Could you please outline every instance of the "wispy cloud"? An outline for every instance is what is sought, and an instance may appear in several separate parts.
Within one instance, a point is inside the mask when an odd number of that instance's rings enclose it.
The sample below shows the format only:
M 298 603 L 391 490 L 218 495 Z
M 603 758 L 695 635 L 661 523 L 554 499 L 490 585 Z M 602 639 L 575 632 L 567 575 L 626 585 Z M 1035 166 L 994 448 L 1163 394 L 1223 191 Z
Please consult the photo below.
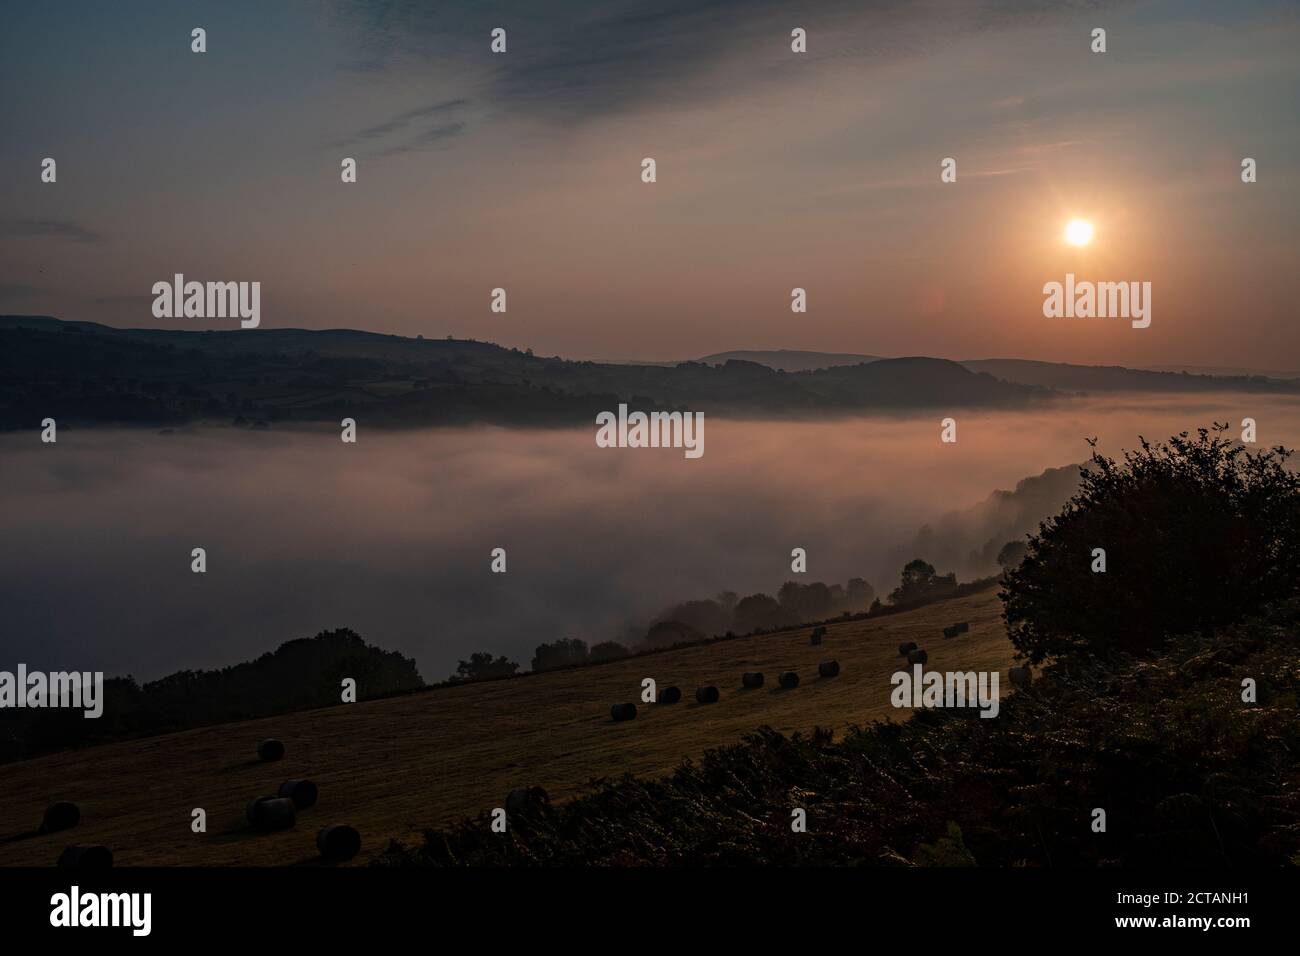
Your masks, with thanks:
M 103 236 L 70 220 L 14 220 L 0 224 L 0 234 L 11 237 L 26 238 L 53 238 L 85 243 L 97 243 L 103 241 Z
M 466 123 L 457 121 L 424 130 L 406 142 L 395 144 L 384 149 L 377 155 L 383 156 L 418 151 L 432 148 L 441 142 L 462 132 L 466 127 Z
M 462 109 L 468 105 L 468 100 L 460 98 L 442 101 L 406 111 L 384 122 L 367 127 L 328 145 L 333 149 L 372 144 L 383 145 L 378 154 L 383 155 L 426 148 L 465 129 L 466 123 L 459 121 L 438 123 L 430 127 L 423 126 L 423 121 Z
M 779 57 L 793 25 L 806 25 L 814 39 L 809 59 L 854 57 L 871 62 L 917 53 L 958 35 L 1018 28 L 1132 0 L 935 0 L 923 6 L 891 0 L 817 0 L 804 15 L 794 17 L 788 0 L 633 0 L 547 5 L 544 14 L 535 0 L 502 0 L 488 5 L 487 16 L 479 3 L 463 0 L 431 5 L 422 0 L 335 0 L 327 6 L 335 20 L 346 25 L 352 44 L 346 70 L 373 72 L 409 68 L 411 64 L 455 62 L 464 81 L 494 109 L 521 108 L 563 121 L 685 98 L 697 103 L 702 96 L 725 91 L 727 80 L 716 72 L 724 61 L 739 60 L 751 68 L 739 74 L 752 84 L 757 69 L 765 73 L 796 69 L 788 57 Z M 509 46 L 506 55 L 488 55 L 488 29 L 499 26 L 507 29 Z

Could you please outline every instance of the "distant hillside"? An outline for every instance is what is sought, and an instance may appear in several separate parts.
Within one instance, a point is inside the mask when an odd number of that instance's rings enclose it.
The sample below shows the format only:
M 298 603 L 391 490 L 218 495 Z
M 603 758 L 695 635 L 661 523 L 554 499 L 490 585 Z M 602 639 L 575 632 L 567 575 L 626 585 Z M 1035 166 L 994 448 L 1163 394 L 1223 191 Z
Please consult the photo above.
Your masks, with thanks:
M 1011 541 L 1024 542 L 1027 533 L 1036 532 L 1040 522 L 1060 511 L 1068 499 L 1078 491 L 1081 464 L 1047 469 L 1039 475 L 1024 478 L 1011 490 L 996 490 L 982 502 L 967 510 L 949 512 L 922 527 L 911 544 L 898 549 L 899 556 L 920 556 L 938 566 L 956 571 L 961 578 L 998 573 L 997 555 L 1002 546 Z
M 1148 368 L 1153 371 L 1196 374 L 1226 377 L 1251 378 L 1261 377 L 1281 381 L 1300 379 L 1300 368 L 1284 369 L 1262 369 L 1215 366 L 1177 365 L 1155 365 Z
M 1231 391 L 1289 393 L 1300 393 L 1300 380 L 1280 381 L 1257 376 L 1224 376 L 1198 375 L 1181 372 L 1143 370 L 1112 366 L 1089 366 L 1014 359 L 989 359 L 985 360 L 963 360 L 960 364 L 973 371 L 987 373 L 1006 381 L 1043 387 L 1065 392 L 1130 391 L 1180 392 L 1193 391 Z
M 718 353 L 700 358 L 699 362 L 710 364 L 720 364 L 732 360 L 753 362 L 775 369 L 788 372 L 797 371 L 807 371 L 844 365 L 854 365 L 876 361 L 880 357 L 849 353 L 828 353 L 799 350 L 760 350 L 746 351 L 742 350 Z
M 200 421 L 252 426 L 289 422 L 322 422 L 363 415 L 368 425 L 403 427 L 481 422 L 522 425 L 587 425 L 622 401 L 639 410 L 684 409 L 722 415 L 771 417 L 834 414 L 873 409 L 1015 407 L 1052 397 L 1049 389 L 1005 382 L 941 359 L 891 359 L 819 371 L 784 373 L 753 362 L 731 360 L 719 365 L 689 362 L 670 367 L 567 361 L 477 341 L 415 339 L 348 330 L 267 329 L 214 331 L 122 330 L 43 317 L 0 316 L 0 429 L 35 428 L 45 416 L 63 423 L 169 425 Z
M 961 360 L 956 363 L 976 373 L 987 373 L 1006 382 L 1041 387 L 1064 392 L 1117 391 L 1232 391 L 1300 393 L 1300 372 L 1257 372 L 1230 368 L 1160 367 L 1153 369 L 1134 369 L 1117 366 L 1090 366 L 1017 359 L 983 359 L 979 360 Z M 789 371 L 821 369 L 881 361 L 880 357 L 862 354 L 782 350 L 717 352 L 698 361 L 708 363 L 736 360 L 758 363 L 773 369 Z

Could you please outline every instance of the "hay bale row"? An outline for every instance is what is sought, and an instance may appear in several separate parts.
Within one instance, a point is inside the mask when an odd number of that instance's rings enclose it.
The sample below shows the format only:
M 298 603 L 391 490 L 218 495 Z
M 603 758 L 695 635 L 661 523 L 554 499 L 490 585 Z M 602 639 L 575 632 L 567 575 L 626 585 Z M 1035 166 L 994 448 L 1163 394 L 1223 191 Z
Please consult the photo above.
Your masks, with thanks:
M 917 643 L 909 641 L 899 644 L 899 656 L 907 657 L 912 651 L 917 649 Z
M 1025 687 L 1029 686 L 1032 680 L 1032 670 L 1027 666 L 1016 666 L 1009 669 L 1009 677 L 1013 686 L 1020 687 Z
M 705 685 L 696 689 L 695 698 L 698 704 L 714 704 L 720 700 L 720 692 L 715 685 Z M 614 721 L 632 720 L 637 714 L 635 703 L 615 704 L 611 709 L 611 716 Z M 749 689 L 757 689 L 765 686 L 765 674 L 761 672 L 743 672 L 742 677 L 742 687 Z M 799 675 L 792 670 L 778 674 L 778 684 L 781 689 L 788 690 L 796 688 L 800 685 Z M 824 678 L 832 678 L 838 676 L 841 670 L 837 660 L 821 661 L 818 666 L 818 674 Z M 677 703 L 680 699 L 680 690 L 675 686 L 664 689 L 657 698 L 658 703 Z
M 918 648 L 914 648 L 908 652 L 907 659 L 909 664 L 924 664 L 928 663 L 928 654 L 924 649 Z
M 622 703 L 611 706 L 611 717 L 613 721 L 618 722 L 626 721 L 634 719 L 637 714 L 637 706 L 633 703 Z
M 61 868 L 74 868 L 91 869 L 110 868 L 113 864 L 113 856 L 110 849 L 102 845 L 76 845 L 66 847 L 62 852 L 57 862 L 57 866 Z

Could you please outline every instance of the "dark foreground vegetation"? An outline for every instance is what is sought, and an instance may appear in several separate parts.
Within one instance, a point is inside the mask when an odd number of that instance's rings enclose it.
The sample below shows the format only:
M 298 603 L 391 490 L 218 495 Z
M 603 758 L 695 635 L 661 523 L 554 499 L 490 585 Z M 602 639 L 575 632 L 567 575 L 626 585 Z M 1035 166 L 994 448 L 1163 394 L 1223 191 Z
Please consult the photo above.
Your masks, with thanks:
M 1021 565 L 1005 574 L 1001 593 L 1010 634 L 1021 656 L 1049 667 L 1030 687 L 1004 699 L 997 718 L 983 719 L 975 709 L 923 710 L 904 723 L 854 727 L 837 743 L 829 730 L 787 738 L 766 728 L 661 780 L 595 780 L 590 795 L 558 807 L 536 797 L 511 814 L 508 834 L 493 834 L 486 816 L 426 834 L 422 846 L 392 845 L 378 862 L 389 865 L 807 865 L 1260 866 L 1300 865 L 1300 563 L 1294 553 L 1300 509 L 1300 481 L 1287 467 L 1284 449 L 1252 454 L 1226 440 L 1221 426 L 1133 452 L 1120 463 L 1094 454 L 1078 495 L 1028 542 Z M 1091 571 L 1095 546 L 1122 557 L 1103 572 Z M 807 811 L 807 833 L 793 832 L 792 812 Z
M 1300 608 L 1295 603 L 1224 631 L 1208 643 L 1186 640 L 1151 660 L 1062 667 L 1003 702 L 998 718 L 982 719 L 972 710 L 924 711 L 905 723 L 851 729 L 838 743 L 828 733 L 788 738 L 766 729 L 738 745 L 712 751 L 663 780 L 595 780 L 592 795 L 556 807 L 540 803 L 510 817 L 508 834 L 494 834 L 486 816 L 427 834 L 423 846 L 392 845 L 379 862 L 389 865 L 1035 865 L 1300 865 L 1300 706 Z M 1258 681 L 1258 704 L 1241 702 L 1243 677 Z M 807 810 L 807 833 L 791 832 L 791 811 Z M 1106 833 L 1092 832 L 1094 808 L 1106 810 Z

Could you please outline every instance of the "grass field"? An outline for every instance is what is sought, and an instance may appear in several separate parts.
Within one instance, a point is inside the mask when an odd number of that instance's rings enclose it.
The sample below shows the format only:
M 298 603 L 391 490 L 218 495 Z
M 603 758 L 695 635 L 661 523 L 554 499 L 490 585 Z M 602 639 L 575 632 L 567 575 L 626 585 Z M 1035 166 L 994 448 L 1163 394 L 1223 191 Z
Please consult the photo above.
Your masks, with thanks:
M 350 823 L 363 835 L 362 863 L 395 838 L 414 841 L 425 827 L 502 806 L 509 789 L 541 784 L 555 800 L 575 796 L 593 778 L 625 774 L 662 775 L 682 762 L 766 724 L 784 733 L 906 717 L 889 705 L 890 675 L 904 665 L 896 645 L 911 639 L 928 650 L 930 670 L 1000 670 L 1003 695 L 1013 651 L 1004 633 L 995 591 L 988 591 L 894 615 L 833 625 L 821 646 L 809 645 L 810 628 L 728 641 L 562 672 L 432 691 L 56 754 L 0 767 L 0 838 L 35 829 L 47 804 L 61 798 L 79 803 L 83 820 L 75 830 L 0 843 L 0 865 L 52 865 L 65 845 L 102 842 L 114 851 L 116 865 L 290 865 L 315 860 L 314 833 L 329 823 Z M 246 802 L 293 778 L 310 778 L 320 786 L 319 804 L 299 814 L 295 829 L 262 836 L 246 829 Z M 681 687 L 684 701 L 675 705 L 639 705 L 642 678 Z M 279 763 L 261 764 L 254 753 L 258 740 L 273 736 L 285 742 L 288 755 Z M 610 704 L 638 701 L 637 719 L 616 725 L 609 716 Z M 707 682 L 719 686 L 721 702 L 699 706 L 693 688 Z M 793 691 L 776 690 L 776 674 L 789 668 L 798 671 L 803 683 Z M 765 671 L 766 686 L 741 690 L 742 671 Z M 817 663 L 828 658 L 840 661 L 840 677 L 818 678 Z M 191 832 L 191 810 L 207 810 L 207 834 Z M 969 620 L 970 632 L 945 641 L 941 627 Z

